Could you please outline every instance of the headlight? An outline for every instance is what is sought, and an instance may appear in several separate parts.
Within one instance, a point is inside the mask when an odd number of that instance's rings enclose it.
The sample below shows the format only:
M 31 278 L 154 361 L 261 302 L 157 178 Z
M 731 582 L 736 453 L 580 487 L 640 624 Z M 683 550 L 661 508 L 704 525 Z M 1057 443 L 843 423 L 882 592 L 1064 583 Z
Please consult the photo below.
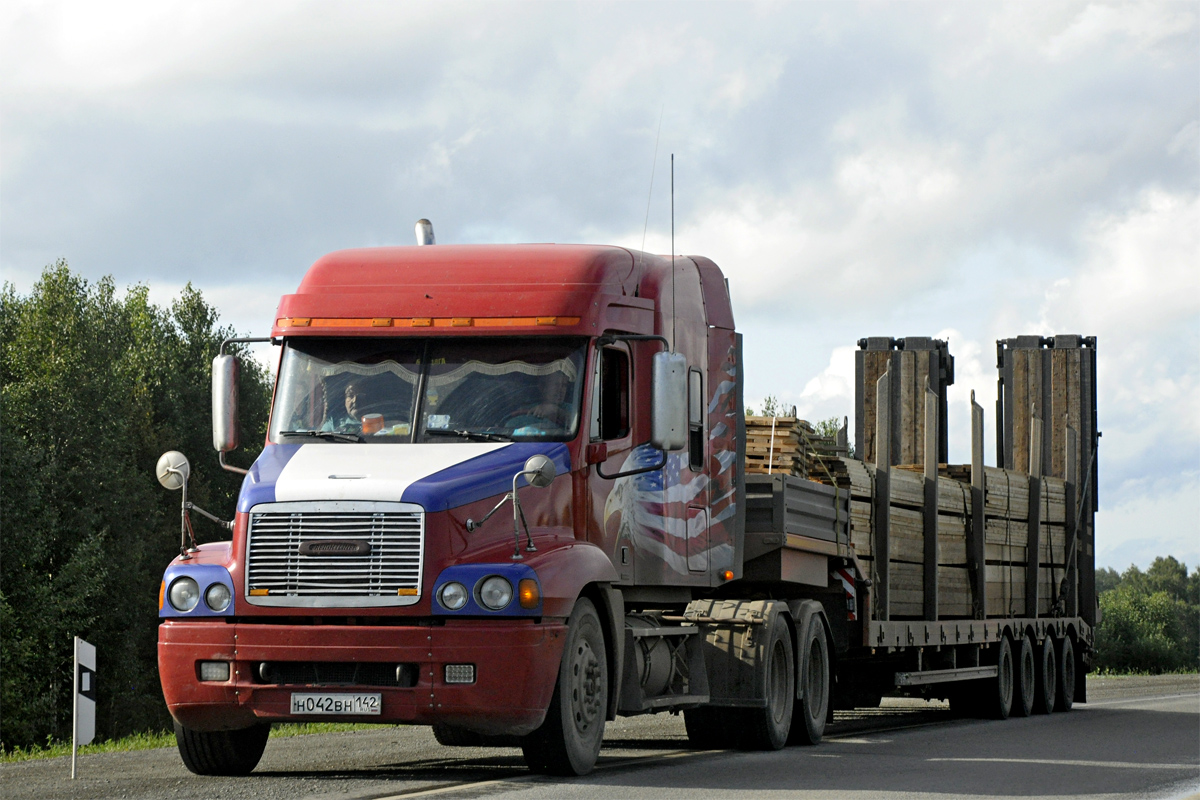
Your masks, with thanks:
M 221 612 L 225 610 L 229 607 L 231 600 L 231 593 L 228 587 L 222 583 L 214 583 L 207 590 L 205 594 L 205 602 L 210 609 L 215 612 Z
M 479 585 L 479 600 L 486 607 L 492 610 L 501 610 L 509 605 L 513 597 L 513 591 L 511 583 L 506 579 L 500 576 L 491 576 L 484 579 Z
M 189 612 L 198 604 L 200 593 L 196 581 L 189 577 L 181 577 L 173 581 L 168 591 L 169 602 L 174 609 L 180 612 Z
M 439 591 L 439 601 L 442 606 L 450 610 L 457 610 L 461 608 L 466 604 L 468 597 L 468 593 L 466 588 L 463 584 L 456 582 L 447 582 Z

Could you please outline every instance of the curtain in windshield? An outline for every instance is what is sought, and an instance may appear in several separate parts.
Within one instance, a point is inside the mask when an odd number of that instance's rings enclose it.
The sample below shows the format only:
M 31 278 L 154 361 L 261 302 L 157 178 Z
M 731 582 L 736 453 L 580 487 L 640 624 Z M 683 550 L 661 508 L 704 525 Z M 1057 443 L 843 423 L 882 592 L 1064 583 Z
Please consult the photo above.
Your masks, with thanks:
M 567 440 L 577 432 L 586 339 L 471 338 L 467 339 L 388 339 L 290 340 L 282 356 L 271 428 L 271 441 L 503 441 L 540 439 Z
M 271 434 L 273 441 L 292 440 L 299 437 L 335 439 L 315 436 L 320 433 L 383 437 L 393 441 L 410 439 L 423 344 L 419 341 L 362 339 L 358 340 L 290 340 L 281 360 Z

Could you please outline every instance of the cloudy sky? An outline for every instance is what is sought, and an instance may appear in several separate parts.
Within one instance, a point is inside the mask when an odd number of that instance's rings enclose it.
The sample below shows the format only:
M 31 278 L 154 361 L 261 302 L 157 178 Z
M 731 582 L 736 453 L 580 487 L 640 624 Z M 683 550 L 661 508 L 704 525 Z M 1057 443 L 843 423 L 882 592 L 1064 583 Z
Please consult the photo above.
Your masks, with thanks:
M 191 280 L 241 332 L 265 334 L 277 302 L 320 254 L 342 247 L 413 243 L 413 221 L 429 216 L 442 243 L 554 241 L 610 243 L 669 252 L 669 156 L 676 155 L 676 250 L 712 257 L 728 275 L 746 351 L 748 404 L 772 394 L 810 419 L 853 414 L 853 351 L 860 336 L 930 335 L 949 340 L 958 371 L 950 394 L 951 460 L 968 460 L 968 393 L 973 389 L 989 413 L 996 395 L 995 340 L 1025 333 L 1097 335 L 1102 432 L 1098 563 L 1119 568 L 1165 554 L 1200 563 L 1200 23 L 1197 3 L 591 3 L 5 2 L 0 11 L 0 271 L 22 292 L 59 256 L 87 278 L 113 275 L 119 287 L 143 282 L 164 303 Z

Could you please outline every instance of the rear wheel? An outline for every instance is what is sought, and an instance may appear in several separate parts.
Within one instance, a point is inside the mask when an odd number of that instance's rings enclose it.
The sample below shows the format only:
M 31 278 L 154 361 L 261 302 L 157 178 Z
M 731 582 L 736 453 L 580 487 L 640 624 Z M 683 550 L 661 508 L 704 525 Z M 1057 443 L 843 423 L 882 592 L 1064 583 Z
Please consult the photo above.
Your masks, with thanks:
M 745 710 L 745 725 L 743 745 L 746 749 L 769 750 L 780 750 L 787 742 L 792 721 L 795 696 L 795 672 L 791 637 L 788 619 L 777 613 L 771 622 L 766 638 L 764 687 L 765 707 Z
M 601 746 L 608 704 L 608 680 L 605 644 L 600 621 L 593 604 L 587 598 L 579 598 L 568 622 L 568 630 L 558 678 L 545 721 L 539 728 L 524 739 L 522 749 L 527 764 L 533 771 L 566 776 L 586 774 L 593 769 Z
M 174 732 L 181 757 L 188 770 L 199 775 L 232 776 L 243 776 L 249 774 L 259 762 L 265 749 L 270 729 L 270 724 L 262 724 L 241 730 L 208 732 L 192 730 L 173 720 Z
M 1047 714 L 1053 711 L 1056 703 L 1058 678 L 1056 650 L 1053 637 L 1046 635 L 1041 644 L 1036 647 L 1037 684 L 1034 699 L 1033 712 L 1037 714 Z
M 1023 636 L 1015 646 L 1014 659 L 1014 694 L 1011 712 L 1013 716 L 1026 717 L 1030 715 L 1034 706 L 1036 690 L 1036 666 L 1033 643 L 1029 636 Z
M 822 621 L 818 615 L 813 614 L 809 618 L 799 644 L 803 695 L 795 706 L 788 743 L 793 744 L 813 745 L 821 741 L 827 718 L 830 696 L 830 663 L 828 646 Z
M 1076 665 L 1072 642 L 1069 636 L 1063 636 L 1058 648 L 1057 693 L 1056 702 L 1054 707 L 1056 711 L 1070 711 L 1073 705 L 1076 680 Z

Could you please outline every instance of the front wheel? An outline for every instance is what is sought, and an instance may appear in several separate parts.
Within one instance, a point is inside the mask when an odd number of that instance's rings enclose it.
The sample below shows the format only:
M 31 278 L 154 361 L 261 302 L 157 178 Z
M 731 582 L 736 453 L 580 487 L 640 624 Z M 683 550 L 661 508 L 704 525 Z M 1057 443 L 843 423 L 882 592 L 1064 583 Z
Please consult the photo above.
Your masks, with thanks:
M 593 604 L 585 598 L 579 598 L 568 621 L 568 630 L 558 677 L 546 718 L 541 726 L 525 738 L 522 749 L 527 765 L 535 772 L 565 776 L 585 775 L 592 770 L 597 760 L 603 736 L 608 702 L 608 678 L 605 643 L 600 621 Z
M 192 730 L 173 720 L 174 732 L 181 757 L 188 770 L 199 775 L 232 776 L 243 776 L 249 774 L 258 763 L 265 749 L 270 730 L 270 724 L 262 724 L 241 730 L 208 732 Z

